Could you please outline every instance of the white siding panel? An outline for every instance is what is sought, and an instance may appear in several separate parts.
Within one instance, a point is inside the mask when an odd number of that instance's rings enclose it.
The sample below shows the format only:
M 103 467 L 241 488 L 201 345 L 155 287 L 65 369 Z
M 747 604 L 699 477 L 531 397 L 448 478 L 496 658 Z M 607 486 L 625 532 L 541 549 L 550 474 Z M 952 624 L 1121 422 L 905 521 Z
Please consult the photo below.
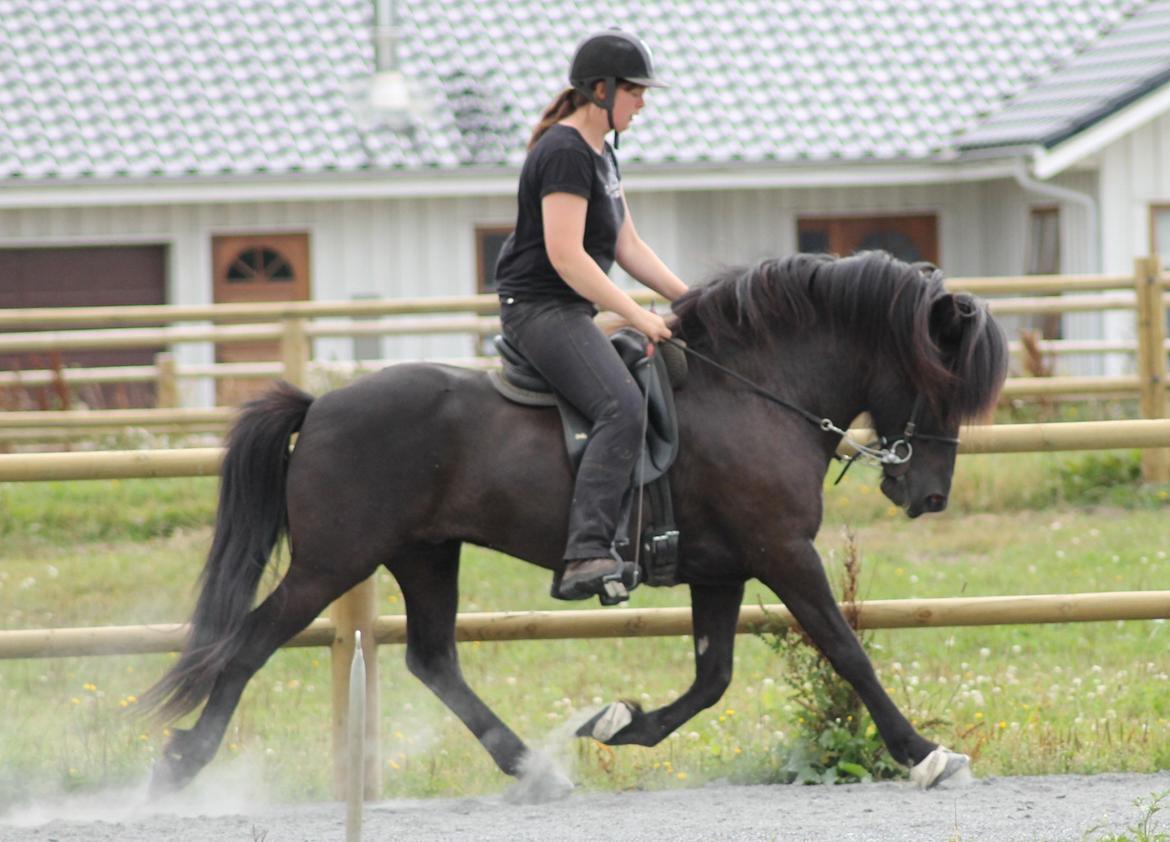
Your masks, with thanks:
M 0 211 L 0 245 L 144 241 L 167 242 L 170 247 L 169 301 L 199 305 L 211 299 L 210 240 L 216 234 L 301 230 L 309 232 L 313 298 L 347 300 L 359 296 L 404 297 L 471 294 L 476 288 L 475 225 L 511 225 L 515 215 L 515 199 L 506 197 L 416 199 L 187 205 L 168 207 L 26 209 Z M 803 215 L 861 215 L 875 213 L 932 213 L 938 216 L 940 261 L 949 275 L 1017 274 L 1024 269 L 1028 207 L 1051 200 L 1028 195 L 1010 180 L 987 183 L 890 187 L 630 193 L 629 203 L 641 235 L 686 282 L 695 284 L 722 266 L 792 253 L 796 247 L 796 219 Z M 461 335 L 384 340 L 384 355 L 409 358 L 463 356 L 472 352 L 472 342 Z M 320 340 L 315 351 L 326 358 L 347 358 L 353 353 L 351 340 Z M 1067 208 L 1065 244 L 1085 241 L 1082 218 Z M 190 362 L 210 360 L 211 347 L 185 347 L 180 358 Z M 1165 148 L 1167 132 L 1164 120 L 1149 149 Z M 1075 175 L 1068 186 L 1091 187 L 1091 179 Z M 1133 237 L 1133 204 L 1122 230 Z M 1073 245 L 1067 245 L 1071 270 L 1079 259 Z M 1127 197 L 1115 194 L 1108 202 L 1126 204 Z
M 1163 115 L 1106 148 L 1101 154 L 1102 212 L 1102 264 L 1104 272 L 1131 273 L 1135 259 L 1151 252 L 1149 221 L 1150 205 L 1170 202 L 1170 115 Z M 1103 320 L 1103 336 L 1112 339 L 1132 339 L 1134 335 L 1134 318 L 1130 313 L 1109 313 Z M 1111 363 L 1110 370 L 1132 370 L 1133 358 L 1126 358 L 1123 363 Z

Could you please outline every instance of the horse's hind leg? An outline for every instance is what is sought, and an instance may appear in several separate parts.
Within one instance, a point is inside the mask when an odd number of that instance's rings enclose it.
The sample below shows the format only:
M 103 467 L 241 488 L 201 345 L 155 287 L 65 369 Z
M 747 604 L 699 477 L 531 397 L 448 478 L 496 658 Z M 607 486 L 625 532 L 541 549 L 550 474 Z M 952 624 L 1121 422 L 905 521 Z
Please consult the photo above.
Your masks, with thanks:
M 286 574 L 276 589 L 256 608 L 250 612 L 240 633 L 242 641 L 237 652 L 215 679 L 206 704 L 191 730 L 175 729 L 154 770 L 151 782 L 151 792 L 159 794 L 183 787 L 214 757 L 247 683 L 277 649 L 302 630 L 331 602 L 371 573 L 374 567 L 360 575 L 351 569 L 342 574 L 337 571 L 299 565 L 295 556 Z
M 518 775 L 527 747 L 491 710 L 465 682 L 459 665 L 455 642 L 455 622 L 458 598 L 459 542 L 405 548 L 388 567 L 399 583 L 406 603 L 407 623 L 406 662 L 409 670 L 425 684 L 474 734 L 502 771 L 512 776 Z
M 591 737 L 610 745 L 629 744 L 647 746 L 655 745 L 702 710 L 716 704 L 728 687 L 732 677 L 734 642 L 738 616 L 744 588 L 741 584 L 722 587 L 691 586 L 696 675 L 692 685 L 672 703 L 652 711 L 644 712 L 630 702 L 615 702 L 581 726 L 577 732 L 578 736 Z

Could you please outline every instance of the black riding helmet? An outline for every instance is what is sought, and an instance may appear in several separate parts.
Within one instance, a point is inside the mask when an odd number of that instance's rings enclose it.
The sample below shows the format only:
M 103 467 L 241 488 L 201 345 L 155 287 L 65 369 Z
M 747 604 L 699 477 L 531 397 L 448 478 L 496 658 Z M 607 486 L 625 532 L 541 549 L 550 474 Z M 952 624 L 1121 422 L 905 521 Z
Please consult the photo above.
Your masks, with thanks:
M 590 34 L 578 44 L 570 65 L 569 78 L 571 86 L 593 103 L 606 111 L 610 128 L 614 130 L 613 109 L 618 81 L 624 81 L 646 87 L 668 87 L 655 77 L 652 56 L 647 46 L 638 37 L 615 28 Z M 605 81 L 605 99 L 599 99 L 593 89 L 598 81 Z M 619 142 L 615 133 L 615 148 Z

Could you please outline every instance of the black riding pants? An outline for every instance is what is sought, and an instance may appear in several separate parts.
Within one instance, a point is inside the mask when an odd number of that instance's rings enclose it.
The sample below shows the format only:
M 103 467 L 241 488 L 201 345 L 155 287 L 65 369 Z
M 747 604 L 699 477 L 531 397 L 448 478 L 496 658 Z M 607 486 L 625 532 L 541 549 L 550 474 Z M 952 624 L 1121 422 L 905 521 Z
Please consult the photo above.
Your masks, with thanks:
M 623 497 L 630 486 L 641 445 L 643 404 L 641 392 L 609 340 L 593 322 L 594 308 L 586 302 L 542 301 L 525 303 L 514 298 L 501 298 L 501 317 L 504 335 L 517 346 L 552 386 L 593 424 L 575 480 L 564 559 L 568 560 L 610 557 L 621 515 Z

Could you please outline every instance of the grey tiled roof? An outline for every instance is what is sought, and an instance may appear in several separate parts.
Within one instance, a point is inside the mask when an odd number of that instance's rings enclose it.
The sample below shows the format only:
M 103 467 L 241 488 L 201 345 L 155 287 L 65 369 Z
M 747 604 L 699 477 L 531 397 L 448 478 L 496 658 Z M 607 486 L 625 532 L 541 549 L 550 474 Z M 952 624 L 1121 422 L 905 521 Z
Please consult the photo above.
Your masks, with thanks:
M 1038 84 L 1022 93 L 976 128 L 956 139 L 956 146 L 964 149 L 1019 144 L 1040 144 L 1052 146 L 1148 92 L 1170 82 L 1170 0 L 1153 0 Z
M 402 69 L 434 105 L 430 114 L 405 131 L 370 123 L 355 106 L 372 69 L 372 0 L 15 0 L 0 0 L 0 185 L 44 180 L 423 170 L 516 166 L 532 123 L 561 85 L 571 49 L 582 33 L 615 23 L 638 33 L 651 45 L 670 90 L 652 92 L 637 125 L 622 140 L 623 162 L 695 164 L 922 159 L 948 148 L 951 140 L 1063 65 L 1146 3 L 1141 0 L 776 0 L 399 0 Z

